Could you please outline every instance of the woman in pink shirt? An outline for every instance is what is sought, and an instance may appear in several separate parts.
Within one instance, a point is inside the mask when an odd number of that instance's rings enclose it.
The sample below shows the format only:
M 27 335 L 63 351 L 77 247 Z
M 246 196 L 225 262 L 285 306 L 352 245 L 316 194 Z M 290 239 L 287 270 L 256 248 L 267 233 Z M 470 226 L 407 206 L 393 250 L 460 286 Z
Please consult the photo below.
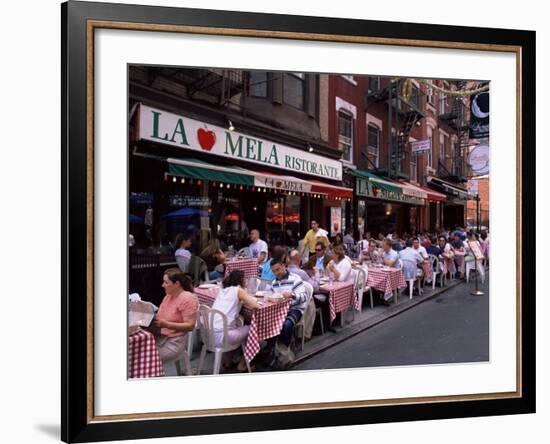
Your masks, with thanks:
M 153 322 L 153 326 L 159 329 L 159 333 L 156 334 L 156 342 L 161 360 L 164 364 L 172 362 L 178 359 L 187 346 L 187 332 L 193 330 L 196 322 L 199 305 L 198 298 L 194 295 L 191 279 L 178 268 L 170 268 L 164 273 L 162 286 L 166 293 Z

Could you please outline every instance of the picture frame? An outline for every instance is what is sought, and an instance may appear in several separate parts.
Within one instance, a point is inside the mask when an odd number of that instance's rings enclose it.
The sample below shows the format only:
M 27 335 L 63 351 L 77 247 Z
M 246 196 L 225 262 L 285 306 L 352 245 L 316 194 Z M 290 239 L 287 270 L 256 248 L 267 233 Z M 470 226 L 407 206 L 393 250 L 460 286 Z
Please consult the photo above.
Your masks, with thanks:
M 64 442 L 84 442 L 121 439 L 132 439 L 391 422 L 530 413 L 535 412 L 535 297 L 535 243 L 523 241 L 535 228 L 535 32 L 526 31 L 281 15 L 69 1 L 62 4 L 62 277 L 62 400 L 61 431 Z M 114 29 L 141 33 L 145 39 L 150 31 L 173 33 L 312 41 L 339 44 L 365 44 L 413 48 L 459 49 L 513 54 L 516 58 L 516 157 L 517 161 L 516 214 L 517 279 L 514 286 L 516 301 L 516 390 L 507 392 L 357 401 L 342 401 L 302 405 L 282 405 L 182 412 L 138 412 L 134 415 L 95 415 L 95 350 L 94 340 L 95 322 L 94 291 L 98 284 L 94 269 L 94 220 L 95 188 L 100 177 L 94 169 L 94 96 L 94 33 L 99 29 Z

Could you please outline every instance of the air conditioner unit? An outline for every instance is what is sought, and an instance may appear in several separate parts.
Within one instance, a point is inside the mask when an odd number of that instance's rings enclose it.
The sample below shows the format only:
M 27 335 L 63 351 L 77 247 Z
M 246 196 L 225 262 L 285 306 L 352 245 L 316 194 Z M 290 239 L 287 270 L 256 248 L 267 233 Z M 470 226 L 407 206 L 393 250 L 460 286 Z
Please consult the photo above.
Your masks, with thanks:
M 433 168 L 427 166 L 426 169 L 426 174 L 430 175 L 434 175 L 436 172 L 437 171 Z

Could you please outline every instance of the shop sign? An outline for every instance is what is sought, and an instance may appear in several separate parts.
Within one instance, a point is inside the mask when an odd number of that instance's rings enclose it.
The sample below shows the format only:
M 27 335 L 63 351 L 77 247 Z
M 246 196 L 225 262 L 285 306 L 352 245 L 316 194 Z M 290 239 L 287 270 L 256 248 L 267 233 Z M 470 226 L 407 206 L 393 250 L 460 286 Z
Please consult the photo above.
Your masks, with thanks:
M 263 187 L 275 189 L 288 191 L 303 192 L 311 193 L 311 184 L 307 182 L 303 181 L 294 180 L 290 178 L 285 177 L 265 176 L 259 175 L 254 177 L 255 186 L 259 187 Z
M 423 140 L 411 142 L 411 153 L 414 154 L 429 152 L 431 151 L 431 139 L 427 139 Z
M 210 207 L 212 203 L 210 198 L 206 198 L 198 197 L 187 195 L 169 195 L 169 207 L 188 207 L 199 208 Z
M 331 236 L 335 236 L 337 234 L 342 232 L 342 208 L 340 207 L 331 207 Z
M 226 128 L 220 127 L 179 115 L 141 105 L 139 123 L 139 138 L 145 140 L 166 144 L 184 149 L 205 152 L 230 159 L 235 159 L 290 171 L 314 175 L 322 178 L 340 181 L 342 177 L 342 165 L 340 161 L 328 158 L 235 131 L 230 131 Z
M 387 191 L 377 187 L 375 182 L 361 178 L 357 178 L 356 189 L 356 193 L 358 196 L 362 196 L 384 200 L 393 201 L 415 205 L 419 205 L 421 206 L 425 205 L 425 199 L 414 196 L 403 194 L 405 193 L 399 192 Z

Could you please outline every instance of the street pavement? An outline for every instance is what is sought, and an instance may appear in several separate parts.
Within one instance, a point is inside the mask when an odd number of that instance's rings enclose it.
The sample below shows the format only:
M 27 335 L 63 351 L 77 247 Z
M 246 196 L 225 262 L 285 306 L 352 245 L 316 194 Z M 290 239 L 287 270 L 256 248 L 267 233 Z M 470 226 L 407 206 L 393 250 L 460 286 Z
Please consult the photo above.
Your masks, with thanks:
M 470 294 L 474 287 L 472 281 L 468 284 L 463 283 L 431 299 L 356 335 L 294 366 L 291 370 L 305 370 L 407 365 L 473 362 L 489 361 L 489 278 L 484 285 L 479 285 L 485 296 L 474 296 Z

